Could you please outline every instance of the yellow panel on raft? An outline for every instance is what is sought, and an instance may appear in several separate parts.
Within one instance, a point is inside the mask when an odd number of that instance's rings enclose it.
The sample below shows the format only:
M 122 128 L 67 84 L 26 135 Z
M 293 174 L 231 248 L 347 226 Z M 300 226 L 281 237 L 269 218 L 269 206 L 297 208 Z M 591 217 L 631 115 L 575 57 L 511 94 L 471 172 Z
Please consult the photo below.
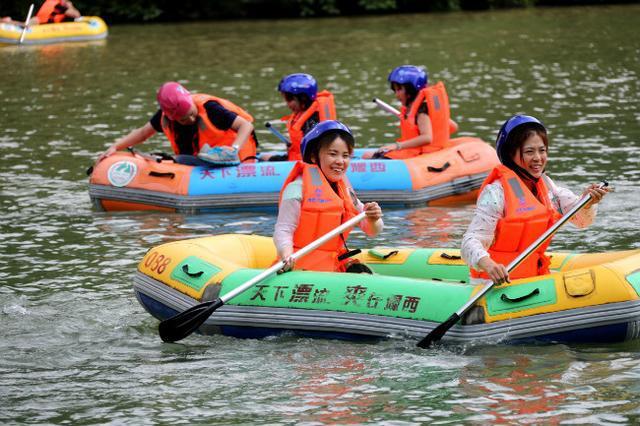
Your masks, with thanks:
M 531 279 L 515 280 L 499 287 L 506 288 L 520 283 L 541 281 L 553 279 L 557 298 L 555 304 L 534 307 L 529 309 L 524 306 L 522 310 L 494 315 L 490 315 L 487 309 L 486 300 L 482 299 L 480 305 L 485 309 L 485 321 L 488 323 L 529 316 L 578 308 L 632 300 L 637 300 L 638 296 L 633 289 L 621 276 L 618 270 L 614 271 L 605 264 L 586 268 L 556 273 Z
M 241 268 L 266 268 L 273 264 L 276 259 L 277 254 L 271 238 L 246 235 L 228 234 L 169 243 L 161 245 L 149 250 L 138 265 L 138 270 L 152 278 L 165 283 L 171 287 L 200 301 L 204 291 L 208 285 L 219 283 L 229 274 Z M 207 284 L 198 291 L 171 277 L 173 269 L 182 263 L 186 258 L 191 256 L 196 257 L 221 269 L 210 280 Z

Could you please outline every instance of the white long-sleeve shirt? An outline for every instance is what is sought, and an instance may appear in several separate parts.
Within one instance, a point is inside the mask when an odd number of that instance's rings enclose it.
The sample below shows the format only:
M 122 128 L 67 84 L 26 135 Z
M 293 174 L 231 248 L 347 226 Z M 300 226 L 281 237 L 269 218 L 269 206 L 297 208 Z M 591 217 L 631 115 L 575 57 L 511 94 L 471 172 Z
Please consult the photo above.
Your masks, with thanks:
M 504 195 L 504 190 L 499 180 L 485 186 L 478 198 L 475 213 L 467 230 L 463 236 L 461 248 L 461 255 L 464 261 L 477 270 L 479 260 L 486 256 L 489 256 L 488 249 L 494 242 L 496 227 L 499 220 L 504 217 L 505 200 Z M 548 179 L 550 183 L 548 196 L 551 200 L 553 206 L 562 214 L 570 210 L 581 198 L 568 189 L 560 187 Z M 584 208 L 579 211 L 571 218 L 570 222 L 579 228 L 585 228 L 593 222 L 597 212 L 597 204 L 588 208 Z
M 279 257 L 288 251 L 290 253 L 293 248 L 293 236 L 298 226 L 300 218 L 302 195 L 302 178 L 299 177 L 285 187 L 280 205 L 277 219 L 274 231 L 273 238 Z M 359 227 L 369 236 L 374 236 L 381 232 L 384 226 L 382 219 L 378 219 L 376 222 L 372 223 L 366 218 L 359 223 Z M 363 211 L 364 205 L 360 200 L 356 199 L 356 207 L 359 212 Z

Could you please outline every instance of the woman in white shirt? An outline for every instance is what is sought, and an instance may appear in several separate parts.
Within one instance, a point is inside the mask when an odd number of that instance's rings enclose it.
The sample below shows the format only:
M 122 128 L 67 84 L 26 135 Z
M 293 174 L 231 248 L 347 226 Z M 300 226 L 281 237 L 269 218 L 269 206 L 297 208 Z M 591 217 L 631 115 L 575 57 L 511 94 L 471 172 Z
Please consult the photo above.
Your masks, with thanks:
M 472 282 L 491 280 L 499 285 L 510 280 L 549 273 L 549 258 L 543 254 L 549 243 L 544 244 L 509 274 L 506 265 L 516 257 L 542 234 L 563 214 L 572 208 L 581 198 L 568 189 L 557 186 L 545 173 L 548 157 L 548 141 L 546 127 L 534 117 L 523 115 L 515 115 L 505 122 L 498 133 L 496 148 L 501 163 L 492 171 L 483 184 L 477 201 L 475 214 L 462 240 L 461 253 L 464 260 L 470 266 Z M 595 206 L 609 190 L 590 183 L 581 195 L 591 194 L 592 200 L 570 220 L 573 224 L 581 228 L 587 227 L 593 222 L 597 210 Z

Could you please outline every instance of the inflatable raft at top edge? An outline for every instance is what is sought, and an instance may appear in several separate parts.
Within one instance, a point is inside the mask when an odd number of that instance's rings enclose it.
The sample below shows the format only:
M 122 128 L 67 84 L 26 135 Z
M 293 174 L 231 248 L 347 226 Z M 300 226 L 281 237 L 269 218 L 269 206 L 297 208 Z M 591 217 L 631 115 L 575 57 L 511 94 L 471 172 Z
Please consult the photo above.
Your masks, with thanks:
M 268 277 L 228 301 L 211 315 L 200 328 L 201 333 L 256 338 L 288 332 L 315 337 L 350 339 L 354 340 L 395 337 L 420 340 L 463 305 L 483 286 L 469 284 L 469 270 L 455 249 L 427 248 L 407 249 L 377 248 L 364 251 L 356 257 L 374 270 L 374 275 L 365 274 L 294 271 Z M 445 334 L 443 341 L 457 343 L 481 342 L 486 343 L 531 341 L 605 343 L 638 339 L 640 332 L 640 249 L 627 251 L 598 253 L 551 253 L 551 274 L 516 280 L 508 284 L 494 287 L 455 325 Z M 253 235 L 227 234 L 166 243 L 153 248 L 141 260 L 134 278 L 134 290 L 140 303 L 153 317 L 163 320 L 199 303 L 212 300 L 238 287 L 272 265 L 277 255 L 271 238 Z
M 154 158 L 134 152 L 117 152 L 97 164 L 90 177 L 89 192 L 93 204 L 100 210 L 166 210 L 189 213 L 200 213 L 221 210 L 267 208 L 277 208 L 279 192 L 294 163 L 290 162 L 264 162 L 244 163 L 236 167 L 208 168 L 181 165 L 160 157 Z M 404 160 L 359 160 L 364 149 L 357 149 L 350 164 L 347 176 L 361 201 L 376 201 L 383 206 L 408 207 L 430 205 L 444 205 L 474 201 L 483 180 L 498 162 L 495 150 L 481 139 L 469 137 L 451 139 L 452 147 Z
M 66 22 L 28 26 L 22 45 L 27 45 L 48 44 L 66 42 L 72 42 L 98 40 L 106 38 L 108 34 L 108 28 L 106 24 L 100 17 L 92 16 L 83 16 L 72 22 Z M 0 45 L 18 45 L 23 30 L 23 26 L 7 23 L 0 23 Z

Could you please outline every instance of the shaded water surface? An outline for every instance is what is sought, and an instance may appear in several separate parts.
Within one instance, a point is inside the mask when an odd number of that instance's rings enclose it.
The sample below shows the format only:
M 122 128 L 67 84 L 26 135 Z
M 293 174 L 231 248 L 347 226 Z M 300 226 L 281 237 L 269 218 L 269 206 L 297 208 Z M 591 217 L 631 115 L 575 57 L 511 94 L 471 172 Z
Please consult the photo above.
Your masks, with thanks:
M 287 112 L 275 88 L 282 75 L 305 70 L 335 94 L 340 117 L 355 130 L 359 145 L 377 146 L 396 137 L 396 123 L 369 101 L 375 96 L 393 102 L 385 77 L 394 66 L 405 63 L 427 65 L 431 81 L 445 80 L 460 133 L 492 141 L 500 124 L 512 113 L 528 113 L 540 117 L 550 129 L 551 146 L 549 172 L 558 182 L 579 192 L 587 183 L 607 177 L 617 189 L 603 204 L 597 222 L 586 231 L 564 228 L 555 239 L 552 249 L 586 251 L 620 250 L 640 247 L 637 220 L 640 152 L 637 99 L 640 50 L 636 29 L 640 6 L 522 10 L 470 14 L 462 13 L 344 19 L 207 23 L 113 27 L 106 42 L 0 49 L 0 214 L 0 422 L 4 424 L 280 424 L 573 423 L 606 424 L 637 423 L 640 419 L 640 359 L 638 343 L 604 346 L 477 346 L 419 351 L 409 342 L 397 339 L 368 345 L 285 336 L 261 341 L 192 336 L 181 344 L 161 344 L 156 332 L 157 322 L 142 310 L 132 294 L 131 279 L 138 260 L 151 247 L 164 242 L 203 235 L 238 232 L 271 235 L 275 212 L 220 214 L 196 216 L 160 213 L 104 213 L 91 210 L 85 170 L 115 138 L 144 123 L 154 112 L 155 89 L 165 80 L 181 80 L 189 89 L 224 96 L 245 107 L 261 123 Z M 355 245 L 456 247 L 470 219 L 472 206 L 385 211 L 386 232 L 372 242 L 354 232 Z M 264 149 L 280 149 L 276 139 L 257 126 Z M 154 137 L 144 150 L 169 149 L 161 137 Z

